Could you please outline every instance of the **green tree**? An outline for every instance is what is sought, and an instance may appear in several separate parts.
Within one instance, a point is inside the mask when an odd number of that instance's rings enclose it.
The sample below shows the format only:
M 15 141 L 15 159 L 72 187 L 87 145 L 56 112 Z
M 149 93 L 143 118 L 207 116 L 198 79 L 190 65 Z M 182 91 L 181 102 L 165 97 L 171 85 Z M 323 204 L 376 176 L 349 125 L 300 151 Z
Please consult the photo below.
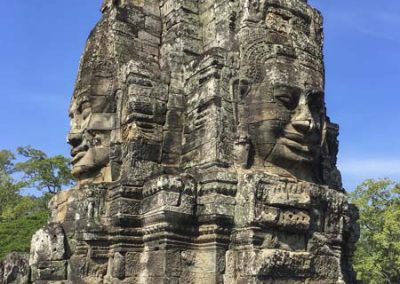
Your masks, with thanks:
M 359 222 L 361 230 L 361 235 L 354 258 L 354 264 L 358 279 L 370 284 L 400 283 L 400 185 L 388 179 L 383 179 L 379 180 L 368 180 L 358 186 L 351 196 L 353 204 L 357 205 L 360 211 L 360 217 Z
M 0 219 L 4 222 L 9 222 L 25 216 L 27 216 L 37 213 L 35 212 L 43 211 L 47 212 L 47 207 L 51 197 L 51 194 L 46 194 L 39 197 L 29 196 L 18 196 L 15 201 L 11 203 L 6 205 L 2 212 Z
M 42 211 L 33 212 L 29 215 L 24 215 L 18 218 L 4 222 L 0 222 L 0 260 L 7 255 L 12 252 L 29 252 L 32 235 L 44 225 L 47 223 L 48 216 L 47 210 L 40 210 Z
M 28 146 L 26 147 L 21 147 L 17 148 L 17 153 L 26 159 L 26 160 L 15 165 L 15 169 L 23 174 L 23 182 L 25 182 L 25 186 L 35 188 L 41 191 L 46 191 L 49 193 L 54 194 L 62 190 L 63 187 L 72 185 L 73 177 L 71 174 L 70 163 L 69 159 L 61 155 L 49 157 L 42 151 Z
M 70 171 L 69 163 L 69 159 L 59 155 L 52 157 L 48 157 L 43 151 L 35 149 L 31 147 L 21 147 L 17 149 L 18 156 L 8 150 L 0 150 L 0 259 L 13 251 L 28 252 L 32 235 L 46 223 L 48 218 L 47 204 L 53 194 L 58 192 L 65 186 L 70 185 L 73 181 Z M 42 196 L 38 197 L 21 195 L 21 190 L 31 188 L 35 188 L 43 192 Z M 17 158 L 22 161 L 17 163 Z
M 16 172 L 14 163 L 15 159 L 15 155 L 11 151 L 5 150 L 1 150 L 0 153 L 0 216 L 4 209 L 8 206 L 13 206 L 18 200 L 19 196 L 19 192 L 25 185 L 24 181 L 19 181 L 14 179 L 13 174 Z

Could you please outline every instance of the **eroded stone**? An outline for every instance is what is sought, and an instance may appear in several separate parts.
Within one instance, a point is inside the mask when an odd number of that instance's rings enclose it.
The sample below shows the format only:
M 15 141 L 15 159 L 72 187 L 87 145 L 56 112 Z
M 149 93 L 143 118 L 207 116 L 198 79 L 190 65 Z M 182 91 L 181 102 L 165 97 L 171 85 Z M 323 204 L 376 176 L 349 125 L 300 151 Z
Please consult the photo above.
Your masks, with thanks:
M 51 224 L 36 234 L 32 244 L 31 262 L 33 283 L 68 281 L 72 283 L 247 283 L 354 283 L 351 260 L 358 234 L 357 211 L 347 200 L 336 165 L 338 126 L 329 120 L 325 109 L 322 19 L 321 15 L 304 0 L 150 0 L 105 0 L 102 8 L 103 16 L 89 37 L 82 59 L 70 109 L 72 125 L 68 140 L 72 146 L 73 172 L 79 181 L 76 187 L 55 197 L 51 203 Z

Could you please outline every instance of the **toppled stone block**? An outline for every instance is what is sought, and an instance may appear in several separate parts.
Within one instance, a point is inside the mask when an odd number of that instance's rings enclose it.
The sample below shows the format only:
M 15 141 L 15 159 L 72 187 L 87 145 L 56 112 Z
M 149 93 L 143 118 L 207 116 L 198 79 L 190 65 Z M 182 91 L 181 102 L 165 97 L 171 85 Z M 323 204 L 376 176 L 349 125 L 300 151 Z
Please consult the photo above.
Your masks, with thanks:
M 60 261 L 64 260 L 66 252 L 66 242 L 63 228 L 58 224 L 54 223 L 49 225 L 35 233 L 32 239 L 31 248 L 30 259 L 29 261 L 30 265 L 38 264 L 43 261 Z

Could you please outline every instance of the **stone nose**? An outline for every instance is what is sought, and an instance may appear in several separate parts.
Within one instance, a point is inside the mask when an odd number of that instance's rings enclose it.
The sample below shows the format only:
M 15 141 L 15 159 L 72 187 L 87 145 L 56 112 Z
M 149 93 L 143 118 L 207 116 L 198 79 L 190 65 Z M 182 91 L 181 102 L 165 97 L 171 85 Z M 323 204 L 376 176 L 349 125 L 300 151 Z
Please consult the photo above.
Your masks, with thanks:
M 298 120 L 292 121 L 292 125 L 298 132 L 302 133 L 306 133 L 313 130 L 314 128 L 314 124 L 313 120 L 309 119 L 311 120 Z
M 291 123 L 294 128 L 301 133 L 306 133 L 313 130 L 315 127 L 315 121 L 313 116 L 307 104 L 303 104 L 301 105 L 300 105 L 296 115 L 293 116 Z
M 80 134 L 74 133 L 70 133 L 69 135 L 68 133 L 67 141 L 72 147 L 76 147 L 80 145 L 81 144 L 83 139 L 83 135 L 79 133 Z

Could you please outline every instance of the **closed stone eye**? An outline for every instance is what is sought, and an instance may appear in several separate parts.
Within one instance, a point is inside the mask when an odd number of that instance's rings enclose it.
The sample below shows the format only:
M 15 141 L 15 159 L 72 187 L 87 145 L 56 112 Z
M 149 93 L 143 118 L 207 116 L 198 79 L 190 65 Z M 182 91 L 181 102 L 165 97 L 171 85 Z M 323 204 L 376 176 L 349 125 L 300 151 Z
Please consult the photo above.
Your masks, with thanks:
M 287 108 L 291 110 L 295 109 L 297 104 L 297 97 L 295 96 L 284 93 L 282 94 L 276 94 L 275 97 L 276 100 L 281 103 Z

